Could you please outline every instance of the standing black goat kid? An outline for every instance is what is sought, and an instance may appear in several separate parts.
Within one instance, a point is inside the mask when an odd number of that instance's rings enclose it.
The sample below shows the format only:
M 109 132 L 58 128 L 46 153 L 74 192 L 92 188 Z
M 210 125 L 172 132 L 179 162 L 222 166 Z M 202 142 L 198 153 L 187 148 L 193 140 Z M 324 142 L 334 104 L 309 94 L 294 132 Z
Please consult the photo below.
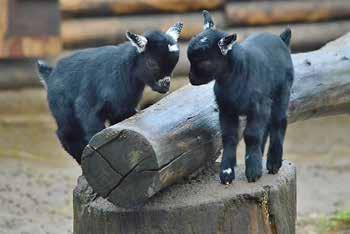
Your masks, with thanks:
M 238 140 L 239 116 L 246 116 L 247 124 L 243 134 L 246 147 L 245 161 L 246 165 L 245 173 L 249 182 L 254 182 L 262 176 L 262 158 L 266 141 L 269 136 L 270 142 L 267 158 L 267 171 L 272 174 L 277 173 L 282 164 L 283 145 L 287 124 L 287 111 L 290 95 L 290 91 L 294 77 L 293 66 L 289 48 L 291 32 L 288 28 L 280 36 L 264 33 L 251 36 L 241 43 L 236 43 L 236 34 L 229 35 L 216 29 L 209 12 L 203 10 L 204 22 L 204 31 L 191 40 L 188 50 L 188 57 L 191 63 L 190 78 L 191 85 L 203 85 L 215 79 L 214 91 L 219 109 L 219 115 L 222 134 L 223 148 L 223 157 L 221 165 L 220 178 L 222 184 L 230 184 L 235 177 L 234 168 L 236 164 L 236 151 Z
M 55 68 L 50 67 L 42 61 L 38 61 L 38 68 L 41 78 L 47 89 L 47 93 L 50 109 L 57 123 L 58 128 L 56 133 L 64 149 L 80 164 L 82 151 L 94 134 L 105 128 L 106 121 L 115 124 L 135 114 L 135 109 L 142 96 L 145 85 L 160 93 L 166 93 L 170 86 L 170 77 L 179 57 L 179 49 L 177 41 L 183 27 L 183 23 L 177 23 L 165 33 L 157 31 L 148 32 L 143 36 L 127 32 L 126 36 L 130 42 L 115 46 L 107 46 L 82 50 L 59 61 Z

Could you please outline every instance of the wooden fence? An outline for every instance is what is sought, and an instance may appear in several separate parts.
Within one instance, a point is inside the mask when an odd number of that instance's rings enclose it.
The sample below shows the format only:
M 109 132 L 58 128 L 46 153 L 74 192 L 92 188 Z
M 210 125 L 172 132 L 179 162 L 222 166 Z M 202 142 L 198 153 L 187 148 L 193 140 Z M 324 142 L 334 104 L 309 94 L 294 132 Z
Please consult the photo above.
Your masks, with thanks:
M 203 21 L 200 12 L 203 8 L 212 11 L 217 27 L 227 31 L 236 31 L 242 40 L 253 32 L 266 31 L 279 34 L 286 26 L 292 27 L 293 33 L 292 50 L 297 51 L 305 51 L 319 48 L 326 43 L 350 31 L 350 1 L 344 0 L 304 0 L 278 1 L 274 0 L 266 1 L 255 0 L 251 1 L 244 0 L 236 1 L 213 0 L 95 0 L 60 0 L 63 19 L 61 30 L 64 47 L 68 49 L 118 43 L 125 40 L 124 33 L 128 30 L 139 33 L 154 29 L 166 29 L 171 24 L 179 20 L 183 21 L 185 26 L 182 36 L 183 42 L 187 41 L 193 36 L 201 31 Z

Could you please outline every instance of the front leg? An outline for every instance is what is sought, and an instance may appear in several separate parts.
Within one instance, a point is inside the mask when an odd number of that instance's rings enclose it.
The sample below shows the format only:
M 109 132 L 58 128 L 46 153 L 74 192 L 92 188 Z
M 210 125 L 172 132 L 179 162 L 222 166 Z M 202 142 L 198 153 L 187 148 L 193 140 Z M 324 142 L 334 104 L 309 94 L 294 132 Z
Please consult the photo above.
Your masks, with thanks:
M 245 172 L 248 182 L 256 182 L 262 175 L 262 146 L 264 139 L 264 135 L 266 127 L 267 128 L 269 120 L 271 108 L 270 109 L 271 103 L 268 98 L 267 100 L 260 99 L 255 102 L 252 106 L 251 110 L 247 116 L 247 124 L 246 128 L 244 132 L 244 139 L 246 146 L 246 151 L 245 160 L 246 168 Z
M 79 121 L 80 125 L 83 130 L 84 134 L 84 138 L 86 142 L 89 142 L 92 137 L 98 132 L 104 129 L 105 125 L 104 124 L 105 120 L 101 114 L 101 107 L 98 105 L 93 106 L 91 100 L 82 96 L 78 98 L 75 104 L 75 113 L 76 117 Z
M 238 141 L 239 141 L 238 136 L 239 118 L 235 115 L 231 115 L 220 110 L 219 116 L 222 135 L 223 151 L 223 156 L 221 164 L 220 179 L 222 184 L 230 184 L 235 178 L 235 173 L 234 168 L 236 165 L 236 153 Z
M 114 113 L 109 119 L 110 125 L 113 125 L 118 123 L 124 120 L 129 118 L 137 113 L 138 112 L 134 109 L 131 110 L 123 113 Z

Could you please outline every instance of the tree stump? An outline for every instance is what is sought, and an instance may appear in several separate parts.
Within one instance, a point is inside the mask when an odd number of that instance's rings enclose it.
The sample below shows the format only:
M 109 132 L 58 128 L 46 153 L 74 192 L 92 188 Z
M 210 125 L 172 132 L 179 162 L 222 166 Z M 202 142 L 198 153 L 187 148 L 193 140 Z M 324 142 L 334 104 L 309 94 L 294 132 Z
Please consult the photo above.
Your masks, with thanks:
M 242 165 L 237 167 L 237 178 L 231 185 L 225 186 L 220 184 L 218 176 L 219 165 L 214 165 L 204 170 L 198 175 L 193 178 L 174 185 L 164 190 L 153 197 L 142 207 L 133 209 L 128 209 L 117 207 L 103 198 L 96 195 L 83 176 L 78 179 L 78 184 L 74 191 L 74 234 L 152 233 L 198 233 L 203 234 L 210 233 L 281 233 L 286 234 L 295 233 L 296 207 L 296 172 L 295 167 L 292 163 L 285 161 L 279 173 L 275 175 L 265 174 L 257 183 L 247 183 Z

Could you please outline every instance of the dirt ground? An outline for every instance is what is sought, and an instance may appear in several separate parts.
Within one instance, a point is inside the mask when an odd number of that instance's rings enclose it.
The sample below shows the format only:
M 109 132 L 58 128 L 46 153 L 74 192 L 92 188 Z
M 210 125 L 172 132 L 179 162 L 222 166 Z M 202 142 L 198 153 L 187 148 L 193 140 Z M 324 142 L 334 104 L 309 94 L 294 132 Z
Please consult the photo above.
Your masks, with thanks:
M 55 137 L 55 124 L 48 112 L 45 101 L 45 94 L 43 90 L 24 90 L 13 92 L 0 92 L 0 234 L 48 233 L 53 234 L 72 233 L 72 190 L 81 171 L 74 161 L 63 151 Z M 297 233 L 305 234 L 320 233 L 320 220 L 340 211 L 350 211 L 350 188 L 349 184 L 350 174 L 350 116 L 337 116 L 297 123 L 289 126 L 285 148 L 285 158 L 296 163 L 298 172 L 298 218 Z M 241 143 L 239 150 L 240 160 L 244 151 L 244 145 Z M 350 230 L 342 232 L 350 234 Z

